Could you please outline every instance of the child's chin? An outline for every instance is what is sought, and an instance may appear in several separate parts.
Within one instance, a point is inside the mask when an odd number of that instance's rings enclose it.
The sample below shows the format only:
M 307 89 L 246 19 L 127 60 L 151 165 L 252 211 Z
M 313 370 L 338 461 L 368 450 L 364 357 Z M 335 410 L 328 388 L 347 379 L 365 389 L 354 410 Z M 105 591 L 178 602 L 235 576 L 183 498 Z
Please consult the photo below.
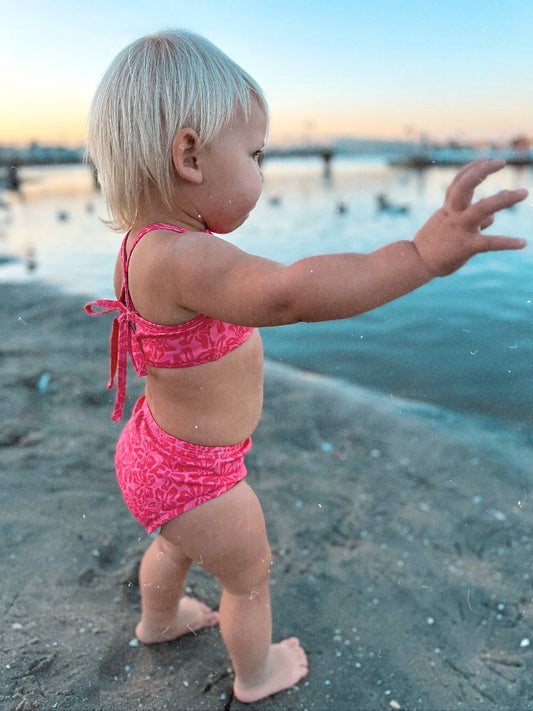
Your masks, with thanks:
M 219 223 L 212 225 L 208 225 L 208 229 L 213 232 L 217 234 L 228 234 L 232 232 L 242 225 L 246 220 L 248 218 L 248 214 L 241 218 L 231 222 Z

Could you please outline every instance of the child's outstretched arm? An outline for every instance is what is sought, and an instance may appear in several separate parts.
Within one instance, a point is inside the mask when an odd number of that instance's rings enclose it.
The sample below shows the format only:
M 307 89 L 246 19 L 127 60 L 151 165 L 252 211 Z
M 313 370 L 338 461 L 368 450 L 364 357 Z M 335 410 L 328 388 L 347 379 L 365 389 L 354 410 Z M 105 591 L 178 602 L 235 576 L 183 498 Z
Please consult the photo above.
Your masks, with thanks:
M 484 235 L 481 231 L 493 223 L 495 213 L 524 200 L 528 192 L 522 189 L 502 192 L 472 204 L 474 190 L 490 174 L 504 168 L 504 161 L 491 161 L 482 159 L 469 164 L 458 173 L 447 191 L 444 206 L 437 211 L 419 231 L 413 240 L 396 241 L 368 254 L 345 253 L 307 257 L 287 266 L 248 254 L 220 239 L 198 234 L 180 239 L 180 253 L 174 263 L 179 271 L 174 277 L 177 287 L 176 300 L 181 306 L 234 323 L 257 326 L 281 325 L 301 321 L 319 321 L 352 317 L 383 305 L 423 285 L 435 277 L 451 273 L 477 253 L 493 250 L 519 249 L 525 246 L 525 240 L 506 237 Z

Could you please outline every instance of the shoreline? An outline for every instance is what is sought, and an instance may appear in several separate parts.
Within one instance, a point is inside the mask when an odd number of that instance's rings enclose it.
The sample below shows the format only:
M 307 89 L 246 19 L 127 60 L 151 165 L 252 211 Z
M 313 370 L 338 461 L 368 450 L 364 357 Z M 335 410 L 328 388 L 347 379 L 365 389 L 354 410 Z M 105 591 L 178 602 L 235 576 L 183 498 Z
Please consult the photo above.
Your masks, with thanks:
M 216 628 L 167 644 L 145 647 L 132 644 L 139 603 L 136 570 L 149 538 L 129 514 L 114 482 L 113 453 L 120 426 L 110 420 L 114 392 L 107 391 L 109 319 L 89 319 L 82 310 L 86 300 L 40 284 L 0 285 L 2 334 L 0 385 L 5 409 L 1 426 L 3 507 L 2 602 L 4 613 L 0 697 L 6 711 L 53 708 L 116 711 L 177 709 L 181 711 L 300 710 L 376 711 L 391 708 L 445 711 L 482 707 L 496 711 L 533 709 L 530 681 L 533 657 L 530 644 L 532 605 L 530 563 L 533 540 L 530 468 L 487 451 L 478 441 L 467 442 L 417 412 L 417 403 L 391 403 L 383 396 L 342 381 L 266 362 L 264 413 L 247 460 L 249 480 L 263 504 L 273 551 L 272 589 L 275 637 L 299 635 L 310 659 L 310 675 L 299 687 L 248 707 L 231 698 L 229 663 Z M 217 606 L 218 585 L 196 567 L 188 581 L 192 593 Z M 143 388 L 139 379 L 128 377 L 129 407 Z
M 443 405 L 397 396 L 388 395 L 380 391 L 356 384 L 343 377 L 324 374 L 318 371 L 304 369 L 286 362 L 280 363 L 265 357 L 265 378 L 283 374 L 295 382 L 301 382 L 303 386 L 320 387 L 330 391 L 330 397 L 347 398 L 383 413 L 389 417 L 410 422 L 415 427 L 419 425 L 456 440 L 460 443 L 480 449 L 492 457 L 503 460 L 513 471 L 528 471 L 533 460 L 533 450 L 528 433 L 517 432 L 517 421 L 479 413 L 451 410 Z

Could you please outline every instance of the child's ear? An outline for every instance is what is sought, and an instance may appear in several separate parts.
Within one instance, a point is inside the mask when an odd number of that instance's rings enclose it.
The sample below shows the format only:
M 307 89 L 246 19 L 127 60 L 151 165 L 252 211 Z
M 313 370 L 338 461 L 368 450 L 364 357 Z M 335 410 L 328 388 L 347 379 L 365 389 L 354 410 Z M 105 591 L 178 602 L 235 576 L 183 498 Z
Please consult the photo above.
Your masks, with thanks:
M 183 179 L 194 184 L 201 184 L 203 180 L 202 172 L 197 160 L 199 139 L 197 134 L 193 129 L 183 128 L 178 131 L 174 138 L 172 146 L 172 152 L 173 164 L 177 174 Z

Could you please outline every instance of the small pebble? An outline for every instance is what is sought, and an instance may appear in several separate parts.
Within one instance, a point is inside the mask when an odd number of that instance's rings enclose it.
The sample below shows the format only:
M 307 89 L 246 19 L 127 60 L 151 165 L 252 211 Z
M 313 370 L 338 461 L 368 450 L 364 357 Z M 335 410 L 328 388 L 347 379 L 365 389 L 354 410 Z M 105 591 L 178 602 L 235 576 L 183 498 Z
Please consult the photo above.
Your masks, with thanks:
M 46 391 L 50 382 L 51 377 L 50 373 L 45 372 L 40 376 L 38 381 L 37 384 L 37 389 L 42 393 Z
M 489 509 L 489 514 L 491 515 L 499 521 L 505 521 L 506 519 L 506 515 L 502 512 L 496 509 L 492 508 Z
M 525 638 L 521 640 L 520 644 L 520 648 L 526 648 L 530 646 L 530 639 L 526 638 Z

